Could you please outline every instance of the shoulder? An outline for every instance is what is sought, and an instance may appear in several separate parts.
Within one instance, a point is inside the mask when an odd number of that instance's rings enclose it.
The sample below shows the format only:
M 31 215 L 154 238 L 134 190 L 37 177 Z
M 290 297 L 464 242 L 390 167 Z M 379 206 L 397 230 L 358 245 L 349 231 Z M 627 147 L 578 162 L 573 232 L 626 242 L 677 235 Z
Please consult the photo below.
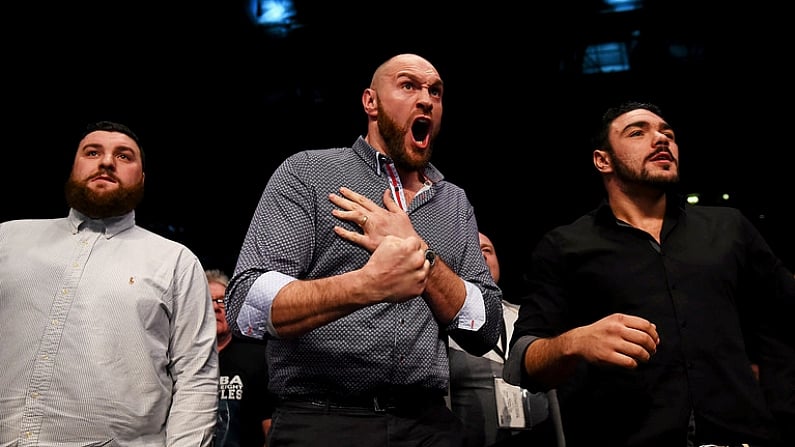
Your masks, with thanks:
M 442 195 L 446 201 L 455 200 L 456 203 L 470 205 L 471 203 L 466 190 L 459 186 L 446 180 L 442 180 L 434 185 L 434 187 L 438 188 L 438 194 Z
M 66 218 L 54 218 L 52 219 L 23 219 L 11 220 L 0 222 L 0 228 L 1 228 L 7 231 L 25 229 L 51 227 L 67 221 Z
M 169 238 L 150 229 L 135 224 L 130 230 L 130 234 L 126 238 L 128 239 L 133 238 L 140 241 L 140 248 L 148 251 L 153 258 L 160 257 L 163 259 L 175 259 L 181 262 L 197 262 L 198 258 L 192 250 L 182 243 Z
M 610 225 L 615 226 L 615 220 L 611 213 L 604 214 L 605 208 L 599 208 L 579 216 L 569 222 L 557 225 L 543 232 L 535 244 L 533 252 L 534 256 L 548 256 L 554 253 L 558 254 L 578 251 L 591 246 L 600 240 L 605 231 L 609 231 Z
M 737 225 L 744 226 L 750 224 L 750 221 L 744 213 L 737 208 L 722 206 L 687 205 L 683 209 L 682 216 L 690 222 L 700 222 L 712 226 L 718 226 Z
M 296 176 L 297 177 L 304 177 L 327 176 L 331 174 L 346 170 L 345 166 L 355 162 L 358 158 L 353 150 L 343 147 L 338 148 L 314 149 L 300 151 L 290 155 L 278 166 L 275 172 L 275 176 L 279 178 Z M 337 169 L 329 169 L 333 167 Z
M 42 239 L 46 239 L 50 240 L 65 232 L 69 232 L 70 226 L 67 218 L 56 218 L 54 219 L 27 219 L 11 220 L 0 223 L 0 239 L 7 239 L 18 243 L 22 239 L 28 241 L 34 241 Z
M 589 232 L 599 225 L 610 222 L 609 216 L 603 215 L 603 210 L 599 209 L 584 214 L 567 223 L 558 225 L 554 227 L 546 232 L 546 237 L 561 237 L 574 236 Z
M 759 230 L 749 217 L 740 210 L 736 208 L 724 206 L 687 205 L 684 209 L 683 216 L 688 228 L 701 230 L 708 233 L 717 235 L 739 237 L 743 236 L 754 237 L 758 236 Z
M 353 149 L 346 147 L 339 147 L 337 148 L 310 149 L 299 151 L 289 156 L 284 160 L 283 164 L 289 165 L 333 161 L 341 160 L 354 155 Z
M 442 194 L 446 201 L 452 198 L 459 202 L 463 202 L 469 205 L 470 203 L 467 192 L 464 188 L 453 182 L 448 180 L 440 170 L 433 164 L 429 163 L 425 168 L 423 175 L 433 182 L 433 187 L 437 189 L 437 193 Z
M 704 216 L 714 218 L 721 218 L 728 217 L 738 219 L 744 218 L 743 214 L 739 209 L 731 207 L 723 206 L 695 205 L 689 205 L 689 204 L 684 207 L 685 212 L 689 215 Z

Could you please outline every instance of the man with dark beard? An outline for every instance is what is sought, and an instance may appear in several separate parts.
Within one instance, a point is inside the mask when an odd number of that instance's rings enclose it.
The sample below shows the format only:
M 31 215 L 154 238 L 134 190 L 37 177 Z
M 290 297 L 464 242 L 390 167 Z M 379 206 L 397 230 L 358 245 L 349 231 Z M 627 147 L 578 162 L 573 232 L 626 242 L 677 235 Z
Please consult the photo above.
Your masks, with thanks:
M 89 125 L 81 137 L 65 191 L 70 210 L 66 218 L 10 221 L 0 224 L 0 350 L 3 356 L 3 373 L 0 377 L 0 445 L 84 445 L 211 446 L 217 408 L 218 364 L 214 313 L 205 273 L 197 257 L 184 246 L 135 225 L 134 210 L 144 195 L 144 154 L 137 136 L 125 125 L 104 121 Z
M 441 125 L 443 82 L 433 64 L 415 54 L 400 54 L 379 65 L 361 99 L 368 121 L 367 136 L 357 138 L 352 147 L 303 151 L 288 157 L 270 177 L 253 217 L 228 288 L 227 317 L 234 330 L 253 337 L 268 337 L 269 389 L 278 396 L 268 446 L 454 446 L 460 440 L 460 423 L 445 404 L 449 375 L 446 337 L 451 336 L 462 348 L 478 356 L 490 350 L 498 340 L 502 323 L 501 290 L 496 286 L 480 252 L 477 225 L 473 210 L 462 188 L 448 182 L 430 161 L 432 145 Z
M 508 382 L 536 391 L 557 387 L 567 447 L 599 445 L 657 447 L 714 445 L 793 446 L 779 435 L 780 428 L 793 425 L 792 408 L 795 383 L 795 337 L 790 325 L 795 311 L 795 279 L 741 211 L 729 207 L 694 206 L 682 201 L 677 189 L 679 178 L 679 147 L 672 127 L 654 104 L 631 102 L 606 110 L 594 142 L 593 165 L 601 175 L 607 198 L 597 209 L 569 224 L 553 229 L 542 238 L 531 255 L 527 272 L 529 295 L 522 301 L 503 375 Z M 758 382 L 751 368 L 752 359 L 759 363 L 760 378 Z

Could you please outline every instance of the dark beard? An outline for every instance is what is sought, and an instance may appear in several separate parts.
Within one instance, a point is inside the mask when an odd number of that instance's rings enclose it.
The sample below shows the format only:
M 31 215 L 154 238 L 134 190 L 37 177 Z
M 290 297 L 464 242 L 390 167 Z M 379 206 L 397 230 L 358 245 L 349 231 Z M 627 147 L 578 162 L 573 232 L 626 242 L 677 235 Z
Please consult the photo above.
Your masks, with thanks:
M 122 187 L 114 191 L 105 191 L 99 194 L 90 189 L 86 185 L 70 177 L 65 184 L 65 197 L 69 206 L 91 218 L 99 219 L 123 215 L 134 209 L 143 200 L 144 186 L 142 182 L 128 188 Z
M 629 167 L 616 157 L 613 157 L 613 167 L 617 178 L 626 183 L 632 183 L 649 187 L 665 191 L 673 190 L 679 183 L 679 176 L 672 178 L 658 178 L 650 176 L 646 170 L 642 169 L 640 173 L 636 173 L 629 169 Z
M 430 144 L 423 159 L 417 162 L 413 161 L 407 154 L 404 144 L 404 139 L 409 130 L 402 128 L 386 114 L 379 104 L 377 122 L 380 133 L 387 147 L 388 155 L 394 161 L 396 168 L 414 171 L 418 171 L 424 168 L 430 159 L 433 146 Z

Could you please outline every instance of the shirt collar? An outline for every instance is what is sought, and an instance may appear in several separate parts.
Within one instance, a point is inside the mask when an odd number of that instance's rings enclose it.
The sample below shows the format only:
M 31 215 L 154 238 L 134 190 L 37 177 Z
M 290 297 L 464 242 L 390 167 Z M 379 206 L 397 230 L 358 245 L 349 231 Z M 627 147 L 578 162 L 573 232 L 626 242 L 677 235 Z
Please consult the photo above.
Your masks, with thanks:
M 99 232 L 103 232 L 106 238 L 109 239 L 118 234 L 135 225 L 135 211 L 133 210 L 123 215 L 102 219 L 93 219 L 74 209 L 70 208 L 68 220 L 71 225 L 73 234 L 77 233 L 81 227 L 90 229 Z
M 379 152 L 368 143 L 363 136 L 359 136 L 352 146 L 354 152 L 358 154 L 363 161 L 380 177 L 383 171 L 383 164 L 392 163 L 392 159 L 386 155 Z M 423 172 L 424 177 L 435 183 L 442 181 L 444 176 L 432 163 L 428 163 Z
M 678 193 L 670 192 L 667 195 L 666 210 L 666 218 L 668 218 L 675 221 L 679 216 L 686 213 L 686 209 L 684 205 L 685 201 L 683 195 Z M 606 198 L 603 198 L 601 202 L 594 212 L 596 220 L 603 223 L 616 223 L 616 218 L 612 211 Z

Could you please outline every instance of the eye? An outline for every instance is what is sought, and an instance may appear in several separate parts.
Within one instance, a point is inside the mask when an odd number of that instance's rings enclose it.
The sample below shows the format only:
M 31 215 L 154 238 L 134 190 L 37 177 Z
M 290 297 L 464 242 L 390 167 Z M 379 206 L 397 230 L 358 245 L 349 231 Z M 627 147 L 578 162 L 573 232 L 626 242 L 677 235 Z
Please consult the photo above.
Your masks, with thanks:
M 131 161 L 135 159 L 134 153 L 128 149 L 124 149 L 116 153 L 116 157 L 119 159 L 126 161 Z
M 439 98 L 442 96 L 442 87 L 433 86 L 429 88 L 429 94 L 432 96 Z
M 402 88 L 406 90 L 412 90 L 414 89 L 414 85 L 412 83 L 408 82 L 404 82 L 402 85 Z

